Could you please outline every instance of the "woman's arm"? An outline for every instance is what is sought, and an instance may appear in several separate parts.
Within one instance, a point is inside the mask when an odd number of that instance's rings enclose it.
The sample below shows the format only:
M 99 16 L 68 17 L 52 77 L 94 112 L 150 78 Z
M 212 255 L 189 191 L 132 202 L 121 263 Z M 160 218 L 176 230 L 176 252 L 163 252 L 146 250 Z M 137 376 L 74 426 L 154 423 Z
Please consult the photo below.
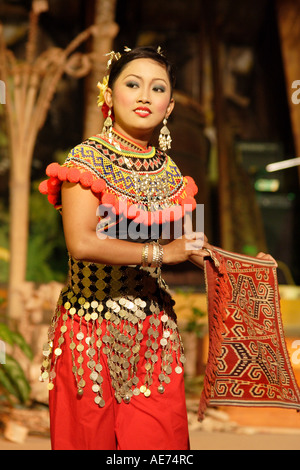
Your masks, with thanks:
M 89 189 L 85 189 L 78 184 L 67 183 L 65 182 L 62 187 L 62 214 L 64 231 L 67 248 L 69 252 L 74 258 L 98 263 L 114 265 L 132 265 L 141 263 L 142 251 L 142 245 L 138 243 L 134 243 L 123 240 L 113 239 L 109 238 L 103 239 L 98 238 L 96 231 L 98 220 L 96 212 L 99 205 L 99 201 Z
M 62 187 L 62 213 L 65 238 L 68 251 L 74 258 L 97 263 L 113 265 L 132 265 L 141 264 L 143 245 L 125 240 L 109 238 L 103 239 L 98 238 L 96 231 L 98 220 L 96 213 L 99 204 L 98 200 L 89 189 L 85 189 L 78 184 L 74 184 L 65 182 Z M 213 249 L 209 244 L 205 235 L 199 233 L 185 234 L 182 238 L 174 240 L 164 245 L 164 251 L 163 264 L 177 264 L 188 260 L 203 269 L 204 257 L 208 255 L 204 248 Z M 260 252 L 257 256 L 259 259 L 274 260 L 271 256 Z M 150 244 L 148 260 L 152 260 L 152 248 Z
M 96 231 L 98 220 L 96 212 L 99 205 L 99 201 L 89 189 L 85 189 L 80 185 L 67 182 L 64 182 L 62 188 L 62 214 L 64 231 L 67 248 L 70 254 L 74 258 L 97 263 L 113 265 L 132 265 L 141 264 L 143 245 L 139 243 L 132 242 L 124 240 L 109 238 L 102 239 L 98 238 Z M 168 264 L 176 264 L 187 260 L 194 256 L 194 261 L 198 261 L 202 265 L 205 252 L 201 250 L 190 250 L 187 244 L 188 240 L 184 237 L 181 239 L 174 240 L 164 245 L 164 252 L 163 263 Z M 152 248 L 150 244 L 148 260 L 152 260 Z

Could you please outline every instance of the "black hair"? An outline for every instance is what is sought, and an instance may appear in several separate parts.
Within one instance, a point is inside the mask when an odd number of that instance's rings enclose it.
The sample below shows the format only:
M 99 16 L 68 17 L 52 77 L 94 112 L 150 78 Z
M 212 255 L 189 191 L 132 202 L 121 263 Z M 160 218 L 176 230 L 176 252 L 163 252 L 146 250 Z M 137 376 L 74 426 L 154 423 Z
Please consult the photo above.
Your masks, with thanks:
M 109 80 L 108 85 L 111 89 L 113 87 L 114 83 L 122 71 L 125 66 L 130 62 L 134 60 L 144 58 L 151 59 L 159 63 L 165 67 L 169 77 L 171 88 L 171 93 L 175 85 L 175 77 L 173 65 L 171 64 L 162 52 L 158 52 L 158 50 L 151 46 L 142 46 L 122 53 L 120 59 L 113 59 L 109 69 Z

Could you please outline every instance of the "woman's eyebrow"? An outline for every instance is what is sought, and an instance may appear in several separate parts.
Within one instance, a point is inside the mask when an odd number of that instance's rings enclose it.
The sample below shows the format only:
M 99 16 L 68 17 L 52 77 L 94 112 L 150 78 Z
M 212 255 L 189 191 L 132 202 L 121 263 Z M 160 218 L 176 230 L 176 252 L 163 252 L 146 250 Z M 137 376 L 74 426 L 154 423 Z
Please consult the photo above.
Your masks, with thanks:
M 141 80 L 144 78 L 140 76 L 132 73 L 124 77 L 124 80 L 128 79 L 130 77 L 134 77 Z M 156 78 L 152 79 L 153 82 L 158 80 L 162 81 L 167 84 L 166 80 L 162 78 Z

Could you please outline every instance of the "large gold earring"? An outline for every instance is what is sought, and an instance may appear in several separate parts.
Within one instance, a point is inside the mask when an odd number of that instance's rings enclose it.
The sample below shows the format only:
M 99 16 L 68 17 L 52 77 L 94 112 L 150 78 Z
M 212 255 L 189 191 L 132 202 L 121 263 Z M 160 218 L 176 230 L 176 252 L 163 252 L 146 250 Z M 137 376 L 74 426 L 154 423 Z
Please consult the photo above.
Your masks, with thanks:
M 112 128 L 113 124 L 111 116 L 111 108 L 109 108 L 108 115 L 105 120 L 103 124 L 103 126 L 102 133 L 107 136 L 110 143 L 112 143 L 113 138 L 112 133 Z
M 158 140 L 159 140 L 159 147 L 164 151 L 171 149 L 171 144 L 172 140 L 170 134 L 170 132 L 167 126 L 167 118 L 164 118 L 163 122 L 163 126 L 160 132 Z

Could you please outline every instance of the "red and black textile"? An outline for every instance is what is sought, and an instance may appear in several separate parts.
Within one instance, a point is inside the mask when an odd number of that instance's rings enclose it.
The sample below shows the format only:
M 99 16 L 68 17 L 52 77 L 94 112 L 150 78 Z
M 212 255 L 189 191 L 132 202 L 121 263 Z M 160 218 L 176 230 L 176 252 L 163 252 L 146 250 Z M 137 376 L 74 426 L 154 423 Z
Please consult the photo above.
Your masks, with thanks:
M 203 418 L 207 405 L 218 406 L 232 405 L 237 406 L 283 407 L 300 410 L 300 393 L 291 364 L 285 341 L 280 305 L 276 266 L 274 262 L 228 252 L 216 248 L 205 261 L 205 269 L 207 289 L 209 326 L 209 353 L 203 392 L 200 399 L 199 418 Z

